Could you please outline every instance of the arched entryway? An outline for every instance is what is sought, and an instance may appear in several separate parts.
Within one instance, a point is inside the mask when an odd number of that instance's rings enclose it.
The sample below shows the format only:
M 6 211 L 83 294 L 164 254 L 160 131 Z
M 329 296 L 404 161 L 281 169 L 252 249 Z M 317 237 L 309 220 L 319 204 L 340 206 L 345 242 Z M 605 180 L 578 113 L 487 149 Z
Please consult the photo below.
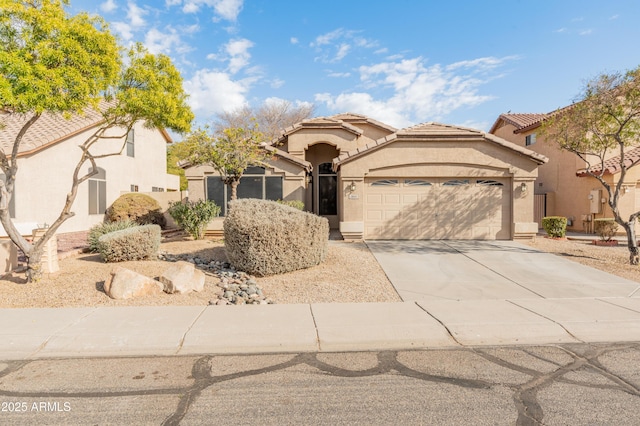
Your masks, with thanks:
M 338 207 L 339 197 L 337 197 L 337 175 L 332 169 L 332 162 L 340 153 L 336 147 L 327 143 L 317 143 L 308 147 L 305 153 L 305 159 L 313 165 L 312 178 L 307 193 L 306 202 L 307 210 L 324 217 L 328 219 L 331 228 L 337 228 L 339 224 L 338 215 Z

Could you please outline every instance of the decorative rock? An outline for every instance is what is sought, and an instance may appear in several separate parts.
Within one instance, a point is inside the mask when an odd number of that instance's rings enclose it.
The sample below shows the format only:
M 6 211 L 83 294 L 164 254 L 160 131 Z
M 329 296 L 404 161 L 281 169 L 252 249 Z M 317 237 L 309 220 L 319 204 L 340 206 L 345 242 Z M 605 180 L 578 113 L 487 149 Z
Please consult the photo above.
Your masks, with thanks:
M 160 278 L 160 282 L 164 283 L 164 291 L 171 294 L 176 293 L 184 294 L 193 291 L 200 292 L 204 286 L 205 277 L 203 272 L 195 269 L 194 264 L 190 262 L 178 261 L 166 271 L 164 273 Z
M 114 299 L 127 299 L 140 296 L 161 294 L 163 289 L 163 283 L 135 272 L 117 265 L 112 271 L 109 278 L 105 281 L 104 288 L 105 293 L 110 297 Z

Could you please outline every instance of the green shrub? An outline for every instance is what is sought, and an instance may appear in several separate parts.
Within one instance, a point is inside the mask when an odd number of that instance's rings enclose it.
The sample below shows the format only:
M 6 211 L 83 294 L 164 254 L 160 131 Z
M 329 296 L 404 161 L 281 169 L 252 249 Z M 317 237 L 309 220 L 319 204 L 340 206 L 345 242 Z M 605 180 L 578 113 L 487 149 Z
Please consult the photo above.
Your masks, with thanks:
M 599 218 L 594 220 L 594 229 L 595 233 L 599 236 L 601 240 L 606 241 L 610 241 L 615 234 L 618 228 L 618 225 L 613 218 Z
M 278 203 L 292 207 L 302 211 L 303 209 L 304 211 L 304 202 L 300 200 L 277 200 Z
M 213 201 L 205 200 L 199 200 L 195 202 L 190 201 L 171 203 L 168 212 L 179 226 L 195 239 L 202 239 L 207 225 L 213 218 L 218 216 L 220 212 L 220 207 L 216 205 Z
M 111 222 L 121 221 L 127 219 L 134 221 L 139 225 L 154 224 L 164 227 L 166 225 L 166 221 L 160 206 L 156 200 L 149 195 L 138 193 L 128 193 L 122 195 L 111 205 L 107 211 L 107 219 Z
M 263 276 L 288 272 L 317 265 L 324 261 L 327 252 L 329 231 L 328 219 L 271 201 L 252 199 L 241 199 L 229 202 L 229 211 L 223 223 L 226 254 L 230 262 L 236 269 Z
M 102 258 L 106 262 L 115 262 L 135 260 L 155 259 L 160 245 L 161 237 L 161 228 L 157 225 L 141 225 L 112 232 L 102 235 L 98 240 L 98 250 Z
M 136 226 L 136 223 L 128 219 L 123 220 L 115 222 L 102 223 L 94 226 L 89 230 L 88 238 L 87 239 L 89 246 L 90 251 L 94 252 L 98 252 L 98 241 L 101 236 L 108 233 L 124 229 L 130 228 Z
M 566 217 L 556 216 L 552 216 L 548 217 L 544 217 L 542 220 L 542 225 L 547 234 L 551 237 L 556 238 L 562 238 L 566 236 L 567 219 Z

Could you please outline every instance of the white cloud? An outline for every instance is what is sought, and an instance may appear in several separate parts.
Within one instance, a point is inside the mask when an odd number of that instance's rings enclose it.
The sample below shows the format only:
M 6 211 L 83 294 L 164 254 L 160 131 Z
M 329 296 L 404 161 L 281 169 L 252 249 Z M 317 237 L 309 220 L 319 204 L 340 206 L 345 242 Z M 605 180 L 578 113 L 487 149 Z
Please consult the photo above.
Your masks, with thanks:
M 315 41 L 310 44 L 313 47 L 318 46 L 327 45 L 331 43 L 336 39 L 340 38 L 344 34 L 344 30 L 341 28 L 316 37 Z
M 280 88 L 281 87 L 285 84 L 285 81 L 277 78 L 271 80 L 270 85 L 271 88 L 276 89 Z
M 337 29 L 317 36 L 314 41 L 309 44 L 310 47 L 314 47 L 319 56 L 315 57 L 314 60 L 326 63 L 333 63 L 341 61 L 343 59 L 356 48 L 361 49 L 372 49 L 378 47 L 378 41 L 367 39 L 358 35 L 358 31 L 350 30 L 346 30 L 342 28 Z
M 591 29 L 586 29 L 588 30 L 583 30 L 579 32 L 579 35 L 583 36 L 592 34 L 593 32 L 593 30 Z
M 296 44 L 300 43 L 299 42 L 298 38 L 294 37 L 291 37 L 290 39 L 290 43 L 295 45 Z
M 491 71 L 518 57 L 511 56 L 502 58 L 488 57 L 458 62 L 445 66 L 438 64 L 426 67 L 426 62 L 422 57 L 383 62 L 369 66 L 362 66 L 358 69 L 363 87 L 373 93 L 362 91 L 346 92 L 335 95 L 328 93 L 320 93 L 315 96 L 316 101 L 324 103 L 331 110 L 336 112 L 353 111 L 359 112 L 398 127 L 404 127 L 412 123 L 428 121 L 438 121 L 459 108 L 476 106 L 491 99 L 491 96 L 479 94 L 479 87 L 500 75 L 492 75 Z
M 235 22 L 243 6 L 243 0 L 166 0 L 167 6 L 177 6 L 183 4 L 182 9 L 184 13 L 195 13 L 199 12 L 202 6 L 208 7 L 213 9 L 216 16 L 215 20 L 223 19 L 228 21 Z
M 381 48 L 376 50 L 373 52 L 376 54 L 383 54 L 388 53 L 388 48 Z
M 337 78 L 343 78 L 350 77 L 351 75 L 351 73 L 347 72 L 333 72 L 329 71 L 327 75 L 328 77 Z
M 117 5 L 114 0 L 108 0 L 106 1 L 100 5 L 100 8 L 103 12 L 108 13 L 113 11 L 117 9 Z
M 613 15 L 608 19 L 611 20 L 615 20 L 619 18 L 619 15 L 617 14 Z
M 230 75 L 226 73 L 213 70 L 201 69 L 195 73 L 192 78 L 184 82 L 185 91 L 190 95 L 188 102 L 196 114 L 209 118 L 218 113 L 237 109 L 247 104 L 246 95 L 253 81 L 251 80 L 232 80 Z
M 144 43 L 150 52 L 154 54 L 162 53 L 167 55 L 174 52 L 183 53 L 190 51 L 192 48 L 183 42 L 178 32 L 172 26 L 166 26 L 163 31 L 153 28 L 147 32 Z
M 136 27 L 143 27 L 146 23 L 144 19 L 144 15 L 148 13 L 147 11 L 139 7 L 133 2 L 129 2 L 127 10 L 127 18 L 129 19 L 131 26 Z
M 233 75 L 248 65 L 251 56 L 248 50 L 255 45 L 254 43 L 247 39 L 236 39 L 230 41 L 225 47 L 226 52 L 230 56 L 228 69 Z
M 567 32 L 567 29 L 563 27 L 564 28 L 560 28 L 556 30 L 553 31 L 557 33 L 562 33 Z
M 128 41 L 132 39 L 133 37 L 133 31 L 130 25 L 126 23 L 122 22 L 114 22 L 110 25 L 114 30 L 117 33 L 121 36 L 124 41 Z

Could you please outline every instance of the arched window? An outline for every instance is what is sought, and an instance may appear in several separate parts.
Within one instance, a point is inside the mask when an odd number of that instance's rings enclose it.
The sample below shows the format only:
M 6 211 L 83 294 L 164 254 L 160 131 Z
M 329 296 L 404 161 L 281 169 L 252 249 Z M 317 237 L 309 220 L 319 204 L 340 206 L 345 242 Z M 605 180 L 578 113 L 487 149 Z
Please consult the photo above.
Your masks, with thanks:
M 92 176 L 88 181 L 89 193 L 89 214 L 104 214 L 106 211 L 106 172 L 104 169 L 97 167 L 97 174 Z M 92 172 L 94 168 L 90 168 L 89 171 Z

